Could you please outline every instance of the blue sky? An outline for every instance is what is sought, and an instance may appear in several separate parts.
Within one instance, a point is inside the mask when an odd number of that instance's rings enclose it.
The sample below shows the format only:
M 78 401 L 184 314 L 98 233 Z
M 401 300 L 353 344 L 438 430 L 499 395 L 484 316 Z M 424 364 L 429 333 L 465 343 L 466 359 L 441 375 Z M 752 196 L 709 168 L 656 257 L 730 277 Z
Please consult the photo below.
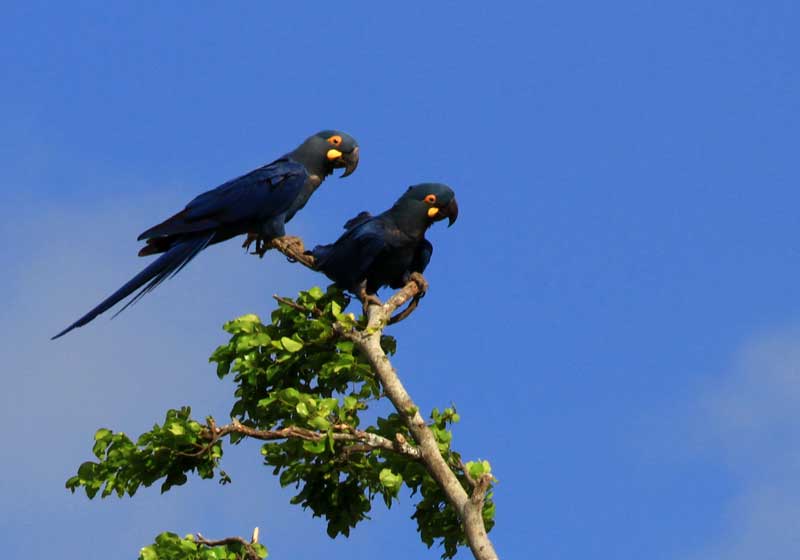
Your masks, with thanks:
M 443 180 L 456 190 L 462 214 L 454 228 L 434 227 L 430 294 L 413 318 L 393 329 L 401 347 L 395 365 L 423 410 L 455 402 L 462 416 L 454 443 L 467 457 L 491 459 L 497 478 L 497 528 L 491 533 L 502 558 L 787 558 L 800 554 L 800 443 L 800 329 L 797 141 L 800 123 L 798 9 L 794 2 L 582 2 L 349 4 L 5 2 L 0 20 L 0 154 L 5 307 L 0 322 L 5 389 L 0 396 L 4 443 L 0 448 L 0 538 L 9 557 L 42 557 L 58 546 L 64 558 L 132 557 L 161 530 L 244 536 L 258 524 L 272 557 L 391 558 L 437 558 L 416 537 L 409 499 L 388 510 L 376 503 L 374 518 L 347 539 L 329 540 L 320 521 L 287 503 L 290 496 L 260 464 L 257 445 L 229 449 L 225 465 L 235 483 L 224 488 L 198 479 L 161 497 L 154 487 L 125 500 L 90 501 L 64 491 L 63 483 L 90 454 L 92 432 L 101 425 L 136 435 L 161 419 L 165 409 L 190 404 L 198 415 L 226 416 L 232 387 L 217 380 L 206 356 L 226 338 L 219 325 L 248 311 L 268 315 L 272 293 L 292 294 L 324 280 L 271 254 L 262 261 L 244 255 L 235 241 L 206 251 L 182 273 L 111 323 L 106 316 L 54 343 L 47 340 L 143 267 L 135 237 L 178 209 L 194 195 L 282 154 L 319 128 L 342 128 L 360 140 L 363 160 L 355 176 L 329 180 L 288 228 L 311 243 L 334 240 L 344 221 L 362 210 L 381 211 L 411 183 Z

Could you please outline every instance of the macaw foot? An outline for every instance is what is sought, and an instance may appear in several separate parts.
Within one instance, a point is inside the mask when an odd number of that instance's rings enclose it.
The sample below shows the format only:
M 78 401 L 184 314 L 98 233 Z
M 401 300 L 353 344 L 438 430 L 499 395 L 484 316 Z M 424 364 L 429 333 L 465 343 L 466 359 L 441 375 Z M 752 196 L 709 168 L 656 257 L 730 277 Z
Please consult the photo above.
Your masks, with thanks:
M 250 247 L 254 241 L 256 242 L 255 249 L 251 254 L 260 256 L 258 258 L 263 258 L 264 254 L 271 248 L 270 244 L 263 238 L 257 234 L 252 233 L 248 233 L 247 237 L 242 246 L 244 248 L 249 251 Z
M 368 308 L 371 305 L 375 305 L 382 306 L 383 302 L 378 298 L 376 294 L 371 294 L 367 293 L 366 288 L 366 281 L 363 281 L 359 287 L 357 293 L 358 298 L 362 303 L 363 313 L 366 317 Z
M 408 276 L 408 281 L 416 283 L 418 287 L 419 291 L 419 297 L 423 297 L 429 289 L 429 285 L 427 281 L 421 273 L 417 272 L 413 272 Z
M 415 272 L 408 274 L 405 280 L 407 285 L 411 282 L 415 283 L 418 288 L 418 292 L 413 297 L 405 308 L 390 318 L 388 322 L 389 325 L 398 323 L 406 318 L 415 311 L 418 306 L 421 299 L 425 296 L 427 291 L 429 288 L 429 284 L 422 274 L 418 272 Z

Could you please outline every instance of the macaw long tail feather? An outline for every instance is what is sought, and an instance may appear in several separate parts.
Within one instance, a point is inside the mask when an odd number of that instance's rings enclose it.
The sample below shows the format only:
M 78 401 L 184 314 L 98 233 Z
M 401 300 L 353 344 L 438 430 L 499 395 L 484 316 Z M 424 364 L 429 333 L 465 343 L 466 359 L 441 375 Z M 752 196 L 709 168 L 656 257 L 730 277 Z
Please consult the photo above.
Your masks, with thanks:
M 52 340 L 59 338 L 74 329 L 85 325 L 137 290 L 142 289 L 114 315 L 114 317 L 161 284 L 165 280 L 173 276 L 179 272 L 201 251 L 213 240 L 214 232 L 201 236 L 193 237 L 176 244 L 89 312 L 58 334 L 52 337 Z

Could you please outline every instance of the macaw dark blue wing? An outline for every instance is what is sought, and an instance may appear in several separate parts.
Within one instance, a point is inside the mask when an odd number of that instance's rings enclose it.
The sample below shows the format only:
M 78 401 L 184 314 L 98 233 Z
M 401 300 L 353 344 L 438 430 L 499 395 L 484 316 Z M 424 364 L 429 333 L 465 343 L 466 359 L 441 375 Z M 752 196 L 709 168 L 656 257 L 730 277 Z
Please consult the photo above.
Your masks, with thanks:
M 414 259 L 409 270 L 411 272 L 417 272 L 421 274 L 424 272 L 431 259 L 433 251 L 433 246 L 427 239 L 423 239 L 418 248 L 414 256 Z
M 140 251 L 140 255 L 164 253 L 106 299 L 53 338 L 58 338 L 77 327 L 83 326 L 134 292 L 140 290 L 118 313 L 137 301 L 168 278 L 175 275 L 208 245 L 248 231 L 254 226 L 274 221 L 275 235 L 283 235 L 283 223 L 281 219 L 301 190 L 308 176 L 304 166 L 292 160 L 281 159 L 224 184 L 193 199 L 184 210 L 140 235 L 138 240 L 147 239 L 149 244 Z
M 356 216 L 347 221 L 344 225 L 344 230 L 350 230 L 364 223 L 373 217 L 368 211 L 362 211 Z
M 355 290 L 359 282 L 364 276 L 380 253 L 386 249 L 387 245 L 383 222 L 378 218 L 372 218 L 367 212 L 363 212 L 355 218 L 347 222 L 348 231 L 339 238 L 334 244 L 317 246 L 311 252 L 315 259 L 317 268 L 338 284 L 346 289 Z
M 257 169 L 198 196 L 187 204 L 185 209 L 159 224 L 143 232 L 138 238 L 140 240 L 194 233 L 216 229 L 242 226 L 238 233 L 244 233 L 252 223 L 265 222 L 286 212 L 299 194 L 308 176 L 306 169 L 302 164 L 288 159 L 279 159 L 272 163 Z

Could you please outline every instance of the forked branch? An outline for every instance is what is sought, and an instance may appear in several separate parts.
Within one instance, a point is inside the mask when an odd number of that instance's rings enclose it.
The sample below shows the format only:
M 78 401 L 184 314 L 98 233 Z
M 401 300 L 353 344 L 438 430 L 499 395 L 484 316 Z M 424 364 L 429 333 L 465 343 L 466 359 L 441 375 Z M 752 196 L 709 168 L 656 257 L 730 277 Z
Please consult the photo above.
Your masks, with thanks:
M 418 408 L 404 387 L 380 344 L 382 329 L 389 324 L 393 313 L 400 307 L 420 293 L 420 285 L 410 281 L 406 286 L 394 294 L 382 305 L 371 305 L 368 310 L 368 326 L 362 331 L 352 331 L 343 334 L 354 342 L 367 358 L 391 402 L 404 421 L 417 443 L 422 464 L 444 492 L 450 504 L 456 511 L 463 526 L 468 544 L 477 560 L 496 560 L 498 557 L 486 531 L 483 518 L 483 506 L 487 490 L 492 479 L 490 475 L 484 475 L 478 480 L 470 480 L 473 495 L 469 496 L 440 452 L 434 435 L 419 412 Z

